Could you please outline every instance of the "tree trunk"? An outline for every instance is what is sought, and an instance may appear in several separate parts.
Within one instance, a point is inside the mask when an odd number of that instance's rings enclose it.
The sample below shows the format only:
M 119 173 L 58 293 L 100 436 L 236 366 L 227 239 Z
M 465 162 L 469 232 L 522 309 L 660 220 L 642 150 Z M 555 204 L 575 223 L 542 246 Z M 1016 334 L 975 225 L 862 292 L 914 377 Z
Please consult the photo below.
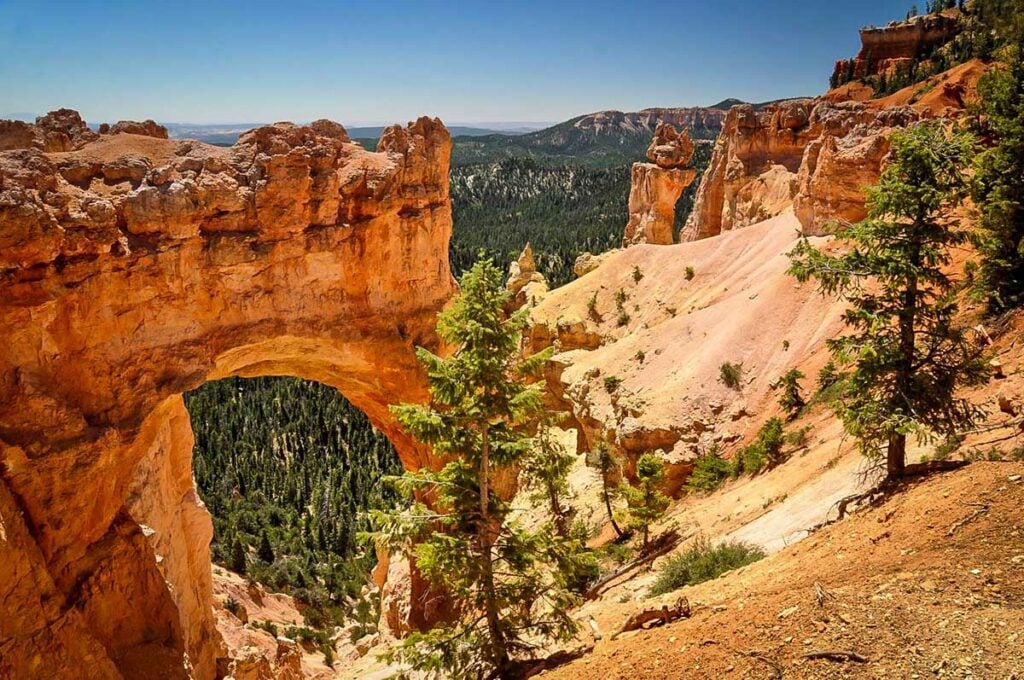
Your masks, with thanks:
M 561 507 L 561 504 L 556 490 L 553 485 L 548 484 L 548 492 L 550 508 L 553 518 L 557 535 L 561 538 L 566 538 L 568 533 L 565 514 Z
M 897 479 L 903 477 L 905 469 L 906 435 L 898 434 L 890 437 L 888 442 L 887 451 L 886 467 L 888 479 Z
M 611 525 L 619 538 L 625 535 L 614 519 L 613 514 L 610 497 L 608 493 L 606 477 L 603 477 L 603 484 L 602 488 L 603 494 L 603 498 Z
M 509 660 L 506 643 L 500 627 L 500 620 L 495 595 L 492 548 L 491 523 L 489 512 L 489 442 L 487 425 L 485 423 L 482 435 L 482 453 L 480 465 L 480 511 L 481 517 L 478 529 L 478 539 L 480 546 L 482 565 L 482 583 L 486 618 L 490 640 L 490 654 L 492 662 L 498 671 L 499 677 L 504 677 L 504 671 L 508 666 Z
M 913 414 L 913 397 L 912 393 L 914 365 L 917 351 L 916 344 L 916 328 L 918 297 L 918 279 L 916 274 L 912 273 L 908 277 L 906 287 L 903 293 L 903 303 L 899 313 L 899 348 L 901 359 L 896 380 L 898 393 L 894 400 L 901 412 Z M 888 439 L 886 461 L 887 477 L 890 481 L 903 477 L 905 466 L 906 434 L 892 433 Z M 921 265 L 921 228 L 924 218 L 920 215 L 914 224 L 911 234 L 912 245 L 909 255 L 914 270 Z

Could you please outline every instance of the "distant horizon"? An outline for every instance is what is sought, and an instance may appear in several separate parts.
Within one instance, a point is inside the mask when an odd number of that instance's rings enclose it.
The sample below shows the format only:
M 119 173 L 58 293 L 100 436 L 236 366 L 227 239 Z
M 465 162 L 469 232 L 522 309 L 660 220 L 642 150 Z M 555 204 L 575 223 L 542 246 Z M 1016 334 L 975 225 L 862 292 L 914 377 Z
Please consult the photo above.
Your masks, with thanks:
M 180 0 L 172 5 L 143 0 L 80 0 L 46 12 L 33 0 L 0 0 L 0 111 L 48 111 L 63 107 L 77 109 L 90 122 L 149 118 L 184 125 L 245 125 L 247 121 L 313 120 L 326 117 L 354 127 L 382 126 L 430 114 L 452 125 L 485 126 L 555 122 L 602 110 L 634 111 L 654 107 L 707 107 L 728 98 L 757 102 L 824 93 L 834 60 L 853 56 L 860 47 L 858 28 L 903 17 L 911 3 L 907 0 L 864 0 L 858 3 L 834 3 L 817 0 L 721 0 L 712 4 L 640 0 L 626 7 L 612 0 L 421 3 L 381 0 L 375 3 L 292 0 L 286 13 L 266 0 L 208 3 L 197 0 Z

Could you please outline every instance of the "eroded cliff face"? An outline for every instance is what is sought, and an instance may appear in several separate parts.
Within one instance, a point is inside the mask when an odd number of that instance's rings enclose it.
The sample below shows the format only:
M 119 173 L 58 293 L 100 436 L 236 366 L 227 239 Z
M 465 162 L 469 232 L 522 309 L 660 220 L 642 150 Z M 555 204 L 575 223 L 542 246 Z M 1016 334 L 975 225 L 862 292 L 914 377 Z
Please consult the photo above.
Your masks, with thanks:
M 714 149 L 709 167 L 703 176 L 693 210 L 679 237 L 681 241 L 698 240 L 757 223 L 794 207 L 805 234 L 821 234 L 831 220 L 856 221 L 866 216 L 864 188 L 878 180 L 888 148 L 888 137 L 893 131 L 930 115 L 906 106 L 879 107 L 869 102 L 832 102 L 821 100 L 794 100 L 767 107 L 759 112 L 749 105 L 733 106 Z
M 683 192 L 695 179 L 696 170 L 689 166 L 695 148 L 686 131 L 680 133 L 670 124 L 660 122 L 647 152 L 649 163 L 634 163 L 631 170 L 631 184 L 628 204 L 629 216 L 623 240 L 625 246 L 646 243 L 664 245 L 674 243 L 675 206 Z
M 611 110 L 592 113 L 581 117 L 574 122 L 574 128 L 599 134 L 614 130 L 638 133 L 654 133 L 661 124 L 668 124 L 680 129 L 692 130 L 697 134 L 704 136 L 712 136 L 720 130 L 726 114 L 724 110 L 716 108 L 690 107 L 686 108 L 650 108 L 635 112 L 624 112 Z
M 0 152 L 0 291 L 0 547 L 0 675 L 15 677 L 213 677 L 221 649 L 210 609 L 209 554 L 210 522 L 190 483 L 191 434 L 179 395 L 207 380 L 233 375 L 294 375 L 336 386 L 393 440 L 406 467 L 432 464 L 430 453 L 400 432 L 386 406 L 425 398 L 427 390 L 413 347 L 436 347 L 434 316 L 456 291 L 447 262 L 452 213 L 448 196 L 449 135 L 439 120 L 426 118 L 384 132 L 376 154 L 351 143 L 341 125 L 323 120 L 304 127 L 281 123 L 250 131 L 232 149 L 160 138 L 158 129 L 123 126 L 121 134 L 86 133 L 65 110 L 51 117 L 69 122 L 76 133 L 52 133 L 45 123 L 25 129 Z
M 930 50 L 945 44 L 957 35 L 961 29 L 961 13 L 952 8 L 941 13 L 917 16 L 901 22 L 892 22 L 884 27 L 865 27 L 860 30 L 861 48 L 856 58 L 836 61 L 833 73 L 833 82 L 839 83 L 858 78 L 892 72 L 920 58 Z
M 713 238 L 667 246 L 638 245 L 607 254 L 590 273 L 550 293 L 532 310 L 528 344 L 530 352 L 553 346 L 556 352 L 545 373 L 546 382 L 579 431 L 578 451 L 593 451 L 599 441 L 608 442 L 621 457 L 628 476 L 638 456 L 651 450 L 662 458 L 668 471 L 667 493 L 678 492 L 699 455 L 717 447 L 726 450 L 754 431 L 776 398 L 770 385 L 790 367 L 819 356 L 818 370 L 825 359 L 824 342 L 841 330 L 841 302 L 820 297 L 813 286 L 799 284 L 787 274 L 789 252 L 798 240 L 799 223 L 790 211 L 770 220 Z M 741 386 L 733 390 L 720 381 L 720 366 L 727 361 L 742 365 Z M 624 299 L 629 318 L 619 322 L 616 299 Z M 639 281 L 631 274 L 635 269 L 644 274 Z

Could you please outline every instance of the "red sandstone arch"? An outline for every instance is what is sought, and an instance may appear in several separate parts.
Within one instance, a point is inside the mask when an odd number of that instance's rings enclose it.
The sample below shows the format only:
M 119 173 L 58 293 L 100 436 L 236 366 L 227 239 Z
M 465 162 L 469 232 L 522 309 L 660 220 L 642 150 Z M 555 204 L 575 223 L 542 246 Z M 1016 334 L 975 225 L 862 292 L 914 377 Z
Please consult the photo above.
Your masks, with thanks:
M 439 121 L 423 118 L 406 128 L 388 128 L 374 154 L 351 143 L 341 126 L 321 120 L 307 127 L 281 124 L 250 131 L 232 149 L 134 135 L 74 136 L 75 150 L 50 153 L 34 147 L 0 152 L 0 603 L 0 677 L 183 677 L 186 658 L 196 678 L 212 678 L 220 643 L 210 610 L 209 517 L 196 496 L 191 479 L 191 430 L 180 394 L 206 381 L 231 375 L 294 375 L 337 387 L 393 440 L 407 468 L 428 463 L 429 452 L 415 445 L 394 424 L 386 405 L 425 397 L 425 384 L 413 351 L 416 345 L 434 346 L 434 317 L 455 291 L 447 259 L 452 214 L 448 194 L 449 135 Z

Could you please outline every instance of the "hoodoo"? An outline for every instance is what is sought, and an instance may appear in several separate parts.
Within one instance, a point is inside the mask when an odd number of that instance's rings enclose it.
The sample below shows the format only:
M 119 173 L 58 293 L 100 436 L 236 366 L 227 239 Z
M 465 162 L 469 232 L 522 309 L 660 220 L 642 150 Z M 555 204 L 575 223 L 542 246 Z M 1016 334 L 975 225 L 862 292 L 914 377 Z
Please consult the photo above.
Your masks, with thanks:
M 5 330 L 0 357 L 0 616 L 0 677 L 182 677 L 213 678 L 221 644 L 211 612 L 210 520 L 191 482 L 191 430 L 180 394 L 206 381 L 232 375 L 294 375 L 336 386 L 391 438 L 407 468 L 430 464 L 429 452 L 400 432 L 386 406 L 424 398 L 426 385 L 413 348 L 434 345 L 435 315 L 456 291 L 447 260 L 452 221 L 447 185 L 451 138 L 439 120 L 427 118 L 385 130 L 375 154 L 351 142 L 341 125 L 325 120 L 302 126 L 283 123 L 251 130 L 230 149 L 167 139 L 153 125 L 120 123 L 104 136 L 89 132 L 74 111 L 61 110 L 38 122 L 0 127 L 0 273 L 0 324 Z M 432 613 L 415 597 L 407 624 L 422 625 Z
M 673 243 L 675 207 L 684 189 L 694 181 L 697 171 L 689 165 L 694 152 L 694 146 L 687 132 L 679 133 L 670 123 L 659 123 L 647 153 L 648 163 L 633 163 L 629 199 L 629 219 L 625 230 L 624 243 L 630 245 L 645 243 L 665 245 Z

